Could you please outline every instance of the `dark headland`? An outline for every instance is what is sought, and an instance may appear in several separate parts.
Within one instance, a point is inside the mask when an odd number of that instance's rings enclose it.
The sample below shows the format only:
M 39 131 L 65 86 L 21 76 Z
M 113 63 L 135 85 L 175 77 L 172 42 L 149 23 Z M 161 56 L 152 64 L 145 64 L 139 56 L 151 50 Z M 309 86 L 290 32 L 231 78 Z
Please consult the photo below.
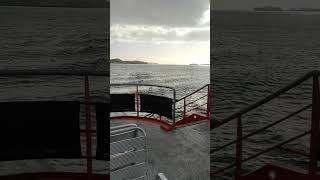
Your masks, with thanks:
M 155 63 L 150 63 L 142 61 L 137 60 L 135 61 L 126 61 L 119 59 L 112 59 L 111 58 L 110 63 L 119 64 L 157 64 Z

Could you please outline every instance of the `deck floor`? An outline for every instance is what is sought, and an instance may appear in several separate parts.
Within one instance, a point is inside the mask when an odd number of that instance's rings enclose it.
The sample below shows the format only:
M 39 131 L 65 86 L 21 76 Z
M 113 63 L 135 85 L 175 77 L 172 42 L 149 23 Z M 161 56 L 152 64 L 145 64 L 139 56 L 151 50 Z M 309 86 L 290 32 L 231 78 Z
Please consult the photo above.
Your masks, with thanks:
M 111 121 L 111 126 L 126 123 L 134 123 L 141 127 L 146 131 L 148 140 L 148 160 L 149 167 L 148 175 L 150 180 L 154 179 L 157 173 L 164 173 L 168 179 L 181 180 L 209 180 L 210 176 L 209 172 L 210 168 L 209 147 L 210 149 L 209 138 L 209 122 L 203 122 L 199 124 L 184 127 L 176 129 L 177 130 L 167 132 L 163 130 L 157 125 L 145 122 L 129 121 Z

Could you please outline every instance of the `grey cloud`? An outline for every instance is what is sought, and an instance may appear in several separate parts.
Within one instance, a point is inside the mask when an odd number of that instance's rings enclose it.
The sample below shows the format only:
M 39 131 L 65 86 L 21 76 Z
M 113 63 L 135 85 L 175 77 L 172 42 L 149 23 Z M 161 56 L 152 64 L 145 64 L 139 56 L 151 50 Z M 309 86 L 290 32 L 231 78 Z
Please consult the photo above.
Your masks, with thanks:
M 125 41 L 129 40 L 134 41 L 142 41 L 149 42 L 156 41 L 154 42 L 165 41 L 183 41 L 190 42 L 209 41 L 210 33 L 209 27 L 189 28 L 164 28 L 157 26 L 148 26 L 150 27 L 142 26 L 144 27 L 138 26 L 123 26 L 119 25 L 115 26 L 111 29 L 111 39 L 116 40 Z
M 209 0 L 145 0 L 111 0 L 110 2 L 111 24 L 133 24 L 156 25 L 164 25 L 174 27 L 191 27 L 197 25 L 199 20 L 202 16 L 204 11 L 208 8 L 209 4 Z

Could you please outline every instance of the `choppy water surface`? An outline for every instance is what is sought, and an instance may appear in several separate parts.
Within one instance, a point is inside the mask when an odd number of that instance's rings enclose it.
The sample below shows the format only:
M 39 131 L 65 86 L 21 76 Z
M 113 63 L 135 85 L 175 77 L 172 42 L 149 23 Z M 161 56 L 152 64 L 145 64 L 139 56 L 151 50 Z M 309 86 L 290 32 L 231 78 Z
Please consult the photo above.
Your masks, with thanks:
M 1 24 L 0 29 L 0 69 L 38 70 L 54 69 L 62 71 L 82 70 L 99 71 L 109 71 L 108 59 L 109 51 L 109 42 L 108 27 L 109 19 L 107 15 L 108 9 L 55 8 L 45 7 L 0 7 L 0 20 Z M 46 76 L 41 77 L 37 76 L 32 76 L 6 77 L 2 76 L 0 79 L 0 101 L 46 100 L 82 100 L 84 91 L 84 83 L 82 77 Z M 20 161 L 4 162 L 0 163 L 0 174 L 9 174 L 25 172 L 42 171 L 54 171 L 58 170 L 71 171 L 85 171 L 85 162 L 77 160 L 72 161 L 62 160 L 37 160 L 35 161 Z M 106 102 L 108 99 L 108 77 L 90 77 L 92 95 L 94 100 Z M 96 162 L 95 167 L 97 172 L 106 172 L 106 166 L 105 162 Z
M 212 111 L 217 120 L 221 120 L 235 112 L 255 102 L 268 95 L 308 72 L 312 70 L 320 70 L 320 37 L 319 33 L 320 27 L 320 15 L 316 13 L 271 13 L 237 12 L 213 12 L 211 38 L 212 55 L 211 60 L 211 83 L 213 87 Z M 311 80 L 261 107 L 243 116 L 244 135 L 255 130 L 311 103 Z M 256 136 L 244 141 L 244 158 L 259 152 L 264 149 L 310 129 L 310 109 L 275 127 L 271 128 Z M 294 165 L 305 169 L 306 159 L 296 155 L 288 154 L 278 149 L 243 164 L 245 172 L 249 172 L 268 162 L 276 161 L 281 163 Z M 235 138 L 235 121 L 211 132 L 211 148 L 215 148 Z M 211 157 L 212 170 L 216 170 L 234 162 L 234 146 Z M 308 136 L 292 143 L 288 146 L 308 152 Z M 214 177 L 216 179 L 230 179 L 232 171 L 229 170 Z
M 209 66 L 176 65 L 160 65 L 146 64 L 148 65 L 140 64 L 111 64 L 111 69 L 110 80 L 111 84 L 124 84 L 128 83 L 143 84 L 148 84 L 164 86 L 168 86 L 174 88 L 176 92 L 176 101 L 183 97 L 195 91 L 209 83 Z M 207 108 L 203 104 L 207 101 L 206 97 L 205 97 L 193 103 L 190 102 L 207 94 L 207 90 L 208 89 L 204 88 L 197 93 L 190 97 L 186 99 L 186 104 L 191 103 L 187 109 L 187 111 L 195 107 L 200 106 L 200 111 Z M 156 95 L 169 97 L 173 99 L 173 91 L 169 89 L 164 88 L 152 87 L 147 87 L 139 86 L 139 93 L 143 93 Z M 110 93 L 135 93 L 136 88 L 133 86 L 111 86 Z M 177 111 L 182 111 L 181 106 L 183 106 L 183 102 L 181 99 L 176 105 Z M 194 111 L 190 111 L 188 115 L 189 115 Z M 176 113 L 177 116 L 182 114 Z
M 135 64 L 111 64 L 110 82 L 113 84 L 116 83 L 131 83 L 152 84 L 172 87 L 176 89 L 177 98 L 182 97 L 196 90 L 209 83 L 209 66 L 202 66 L 180 65 L 154 65 L 150 64 L 146 65 L 142 64 L 137 65 Z

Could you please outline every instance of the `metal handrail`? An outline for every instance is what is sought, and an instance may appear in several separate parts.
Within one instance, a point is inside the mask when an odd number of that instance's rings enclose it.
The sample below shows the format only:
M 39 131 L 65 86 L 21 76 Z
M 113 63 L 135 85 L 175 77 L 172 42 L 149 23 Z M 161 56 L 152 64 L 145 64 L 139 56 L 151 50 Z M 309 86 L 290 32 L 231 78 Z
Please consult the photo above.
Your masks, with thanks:
M 235 166 L 235 176 L 238 180 L 241 176 L 241 165 L 245 162 L 257 157 L 276 148 L 279 148 L 283 145 L 299 138 L 310 133 L 311 134 L 310 143 L 309 166 L 309 175 L 314 176 L 317 170 L 317 162 L 318 140 L 319 125 L 320 111 L 319 112 L 320 104 L 320 100 L 319 81 L 320 71 L 312 71 L 303 76 L 292 83 L 261 100 L 248 107 L 241 110 L 226 118 L 218 124 L 211 123 L 211 130 L 217 128 L 226 123 L 232 120 L 237 118 L 237 139 L 217 148 L 210 151 L 210 154 L 223 149 L 235 143 L 236 143 L 236 159 L 234 163 L 211 173 L 212 174 L 216 174 L 231 168 Z M 245 114 L 262 105 L 270 101 L 291 89 L 299 85 L 307 80 L 312 77 L 313 80 L 312 104 L 304 107 L 266 126 L 244 136 L 242 136 L 242 128 L 241 117 Z M 263 131 L 278 124 L 299 113 L 306 110 L 312 106 L 311 125 L 311 130 L 287 140 L 267 149 L 248 158 L 242 160 L 242 141 L 247 138 Z
M 178 102 L 184 99 L 186 99 L 186 98 L 191 96 L 196 93 L 209 86 L 211 84 L 207 84 L 202 87 L 196 90 L 190 94 L 187 95 L 177 100 L 176 102 Z
M 172 114 L 172 123 L 169 124 L 174 128 L 176 127 L 176 121 L 178 118 L 181 126 L 181 122 L 186 123 L 183 121 L 181 121 L 185 118 L 189 118 L 191 117 L 186 117 L 186 112 L 189 112 L 195 109 L 199 109 L 202 106 L 207 105 L 206 114 L 205 118 L 209 120 L 210 112 L 209 113 L 210 95 L 210 84 L 207 84 L 202 87 L 178 100 L 176 98 L 176 92 L 175 88 L 168 86 L 158 85 L 152 84 L 132 83 L 117 83 L 115 84 L 110 84 L 111 87 L 120 86 L 132 86 L 136 87 L 136 101 L 135 99 L 136 112 L 137 114 L 135 118 L 140 118 L 139 113 L 139 100 L 138 95 L 140 94 L 139 92 L 139 88 L 137 87 L 144 86 L 157 87 L 161 88 L 165 88 L 169 89 L 173 91 Z M 207 94 L 198 98 L 187 104 L 185 99 L 204 89 L 205 88 L 207 88 Z M 207 102 L 203 104 L 199 105 L 192 109 L 188 111 L 186 111 L 186 107 L 191 104 L 205 97 L 207 97 Z M 183 105 L 182 107 L 176 108 L 177 103 L 181 100 L 184 100 Z M 200 117 L 196 119 L 193 119 L 193 121 L 202 120 L 203 116 Z M 183 108 L 185 109 L 182 113 L 176 110 Z M 161 118 L 161 114 L 159 121 L 163 121 Z M 151 114 L 148 114 L 144 117 L 147 117 Z M 183 113 L 183 116 L 179 115 Z
M 210 97 L 210 84 L 207 84 L 189 94 L 181 98 L 176 101 L 177 103 L 183 100 L 183 105 L 176 109 L 177 110 L 183 108 L 183 109 L 184 110 L 179 112 L 183 114 L 183 118 L 187 117 L 186 114 L 187 113 L 204 105 L 207 105 L 206 113 L 206 117 L 207 117 L 209 121 L 210 111 L 209 112 Z M 206 88 L 207 88 L 207 94 L 196 99 L 191 101 L 192 102 L 186 103 L 186 99 L 191 96 L 197 93 Z M 187 107 L 191 104 L 192 104 L 201 99 L 207 97 L 207 102 L 203 104 L 199 105 L 192 109 L 187 111 L 186 108 Z
M 286 92 L 299 85 L 304 82 L 310 78 L 314 76 L 318 76 L 320 75 L 320 71 L 311 71 L 283 88 L 279 90 L 257 102 L 239 111 L 224 119 L 219 122 L 214 122 L 210 123 L 210 129 L 212 130 L 234 119 L 237 117 L 247 113 L 248 112 L 268 102 Z
M 204 99 L 202 98 L 209 96 L 207 94 L 203 96 L 202 96 L 199 98 L 189 103 L 188 103 L 184 105 L 187 106 L 196 102 L 201 99 Z M 181 107 L 176 108 L 176 110 L 183 108 L 185 106 L 179 106 Z
M 207 105 L 207 103 L 203 103 L 203 104 L 197 106 L 193 108 L 188 110 L 189 111 L 184 112 L 186 113 L 190 112 L 196 109 L 200 109 L 201 106 Z
M 110 87 L 119 86 L 132 86 L 139 87 L 143 86 L 156 87 L 169 89 L 173 91 L 173 95 L 172 104 L 173 102 L 172 119 L 173 125 L 175 128 L 175 118 L 176 104 L 177 100 L 176 102 L 176 92 L 175 88 L 168 86 L 159 85 L 151 84 L 134 83 L 113 83 L 115 84 L 110 84 Z M 136 93 L 138 93 L 137 91 Z
M 241 163 L 243 163 L 253 159 L 274 149 L 281 147 L 283 145 L 288 143 L 292 141 L 300 138 L 310 133 L 310 131 L 306 131 L 308 132 L 305 132 L 291 138 L 280 143 L 266 149 L 249 157 L 245 159 L 241 160 Z M 217 174 L 234 167 L 235 165 L 236 167 L 236 163 L 233 163 L 229 165 L 218 170 L 211 173 L 212 174 Z
M 310 104 L 284 117 L 259 129 L 250 133 L 246 135 L 241 138 L 240 139 L 240 140 L 244 140 L 248 138 L 265 130 L 288 119 L 293 116 L 298 114 L 311 107 L 313 105 L 311 104 Z M 238 140 L 233 140 L 215 149 L 211 150 L 210 149 L 210 153 L 213 153 L 225 148 L 231 145 L 236 143 L 237 141 Z
M 93 171 L 92 164 L 92 132 L 93 134 L 91 127 L 91 101 L 89 83 L 89 76 L 110 76 L 110 72 L 100 71 L 96 71 L 96 72 L 85 70 L 74 70 L 70 71 L 52 70 L 39 70 L 35 69 L 31 70 L 2 70 L 4 69 L 0 70 L 0 76 L 4 76 L 8 77 L 15 76 L 66 76 L 83 76 L 84 78 L 84 87 L 85 93 L 84 91 L 85 97 L 84 96 L 85 112 L 85 131 L 84 131 L 86 135 L 86 155 L 87 175 L 89 178 L 93 175 L 92 169 Z

